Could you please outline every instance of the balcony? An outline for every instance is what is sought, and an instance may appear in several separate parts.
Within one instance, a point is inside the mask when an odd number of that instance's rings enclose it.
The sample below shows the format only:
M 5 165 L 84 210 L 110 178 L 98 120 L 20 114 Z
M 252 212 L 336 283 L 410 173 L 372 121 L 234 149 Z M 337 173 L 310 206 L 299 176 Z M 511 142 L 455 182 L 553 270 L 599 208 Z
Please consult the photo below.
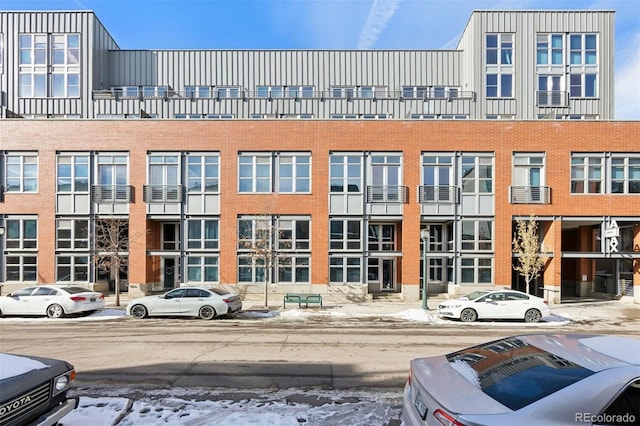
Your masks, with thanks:
M 539 107 L 569 107 L 569 99 L 568 92 L 564 91 L 536 91 L 536 105 Z
M 406 186 L 367 186 L 366 195 L 367 203 L 388 203 L 403 204 L 407 202 L 407 198 L 408 190 Z
M 181 203 L 183 198 L 183 185 L 145 185 L 143 188 L 143 200 L 147 203 Z
M 133 201 L 134 190 L 133 186 L 127 185 L 92 185 L 91 190 L 91 201 L 98 204 L 121 203 L 129 203 Z
M 429 203 L 447 203 L 454 204 L 458 203 L 459 195 L 459 188 L 455 186 L 437 185 L 418 186 L 418 202 L 422 204 Z
M 550 196 L 550 187 L 542 186 L 510 186 L 509 189 L 510 204 L 550 204 L 551 201 Z

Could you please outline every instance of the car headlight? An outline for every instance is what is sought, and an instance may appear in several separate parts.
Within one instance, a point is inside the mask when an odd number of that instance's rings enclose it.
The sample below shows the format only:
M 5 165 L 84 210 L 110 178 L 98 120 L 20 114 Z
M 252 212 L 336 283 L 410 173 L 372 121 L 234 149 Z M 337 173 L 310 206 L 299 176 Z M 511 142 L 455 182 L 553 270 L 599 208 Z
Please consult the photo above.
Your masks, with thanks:
M 70 386 L 71 382 L 75 379 L 75 369 L 65 374 L 57 377 L 56 377 L 54 381 L 54 394 L 56 394 L 66 390 Z
M 463 305 L 457 304 L 459 305 L 448 305 L 442 307 L 448 309 L 453 309 L 461 307 Z

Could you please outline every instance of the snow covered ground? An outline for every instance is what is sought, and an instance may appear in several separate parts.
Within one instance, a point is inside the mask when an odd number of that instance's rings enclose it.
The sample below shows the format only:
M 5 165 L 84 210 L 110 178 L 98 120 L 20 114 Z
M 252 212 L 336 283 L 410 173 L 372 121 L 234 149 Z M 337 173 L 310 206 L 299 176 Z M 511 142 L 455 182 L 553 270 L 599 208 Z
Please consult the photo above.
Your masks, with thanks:
M 250 425 L 297 426 L 302 424 L 315 425 L 348 425 L 353 426 L 400 425 L 402 389 L 395 392 L 387 390 L 373 391 L 333 391 L 292 389 L 282 390 L 248 390 L 238 391 L 202 389 L 180 389 L 144 391 L 124 388 L 102 389 L 100 397 L 82 396 L 84 389 L 75 389 L 76 395 L 80 395 L 79 407 L 61 420 L 60 424 L 65 426 L 108 425 L 128 426 L 151 425 L 231 425 L 235 426 Z

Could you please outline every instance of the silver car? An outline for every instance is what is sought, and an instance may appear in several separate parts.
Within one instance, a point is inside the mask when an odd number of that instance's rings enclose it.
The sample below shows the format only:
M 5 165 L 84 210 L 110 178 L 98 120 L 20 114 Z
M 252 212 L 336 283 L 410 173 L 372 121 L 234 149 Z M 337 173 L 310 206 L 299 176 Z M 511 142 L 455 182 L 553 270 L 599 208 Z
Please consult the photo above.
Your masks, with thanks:
M 441 356 L 415 359 L 411 361 L 409 379 L 405 387 L 402 418 L 404 425 L 472 426 L 485 425 L 513 425 L 640 424 L 640 340 L 616 336 L 563 334 L 536 334 L 510 337 L 490 342 Z
M 131 300 L 127 306 L 127 313 L 135 318 L 140 319 L 150 316 L 181 316 L 198 317 L 202 319 L 209 320 L 218 316 L 232 314 L 242 309 L 242 302 L 240 296 L 222 289 L 216 288 L 207 289 L 199 287 L 180 287 L 161 295 L 148 296 Z

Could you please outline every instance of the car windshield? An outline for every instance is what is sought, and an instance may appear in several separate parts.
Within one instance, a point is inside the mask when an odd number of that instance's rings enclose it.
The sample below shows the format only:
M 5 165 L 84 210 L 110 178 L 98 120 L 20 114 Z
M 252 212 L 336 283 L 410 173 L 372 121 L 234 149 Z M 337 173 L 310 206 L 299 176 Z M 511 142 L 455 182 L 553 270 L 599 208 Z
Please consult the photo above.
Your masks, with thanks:
M 518 338 L 511 337 L 466 349 L 447 355 L 449 364 L 472 383 L 481 388 L 483 392 L 512 410 L 517 410 L 587 377 L 593 374 L 594 372 L 556 355 L 529 344 Z
M 474 300 L 479 298 L 491 292 L 489 291 L 485 291 L 480 290 L 469 293 L 461 298 L 463 298 L 469 300 Z
M 88 292 L 92 292 L 92 291 L 86 288 L 79 287 L 75 286 L 71 287 L 63 287 L 62 289 L 71 294 L 75 294 Z
M 227 291 L 222 289 L 216 288 L 211 288 L 210 291 L 219 295 L 222 296 L 230 294 L 231 293 Z

